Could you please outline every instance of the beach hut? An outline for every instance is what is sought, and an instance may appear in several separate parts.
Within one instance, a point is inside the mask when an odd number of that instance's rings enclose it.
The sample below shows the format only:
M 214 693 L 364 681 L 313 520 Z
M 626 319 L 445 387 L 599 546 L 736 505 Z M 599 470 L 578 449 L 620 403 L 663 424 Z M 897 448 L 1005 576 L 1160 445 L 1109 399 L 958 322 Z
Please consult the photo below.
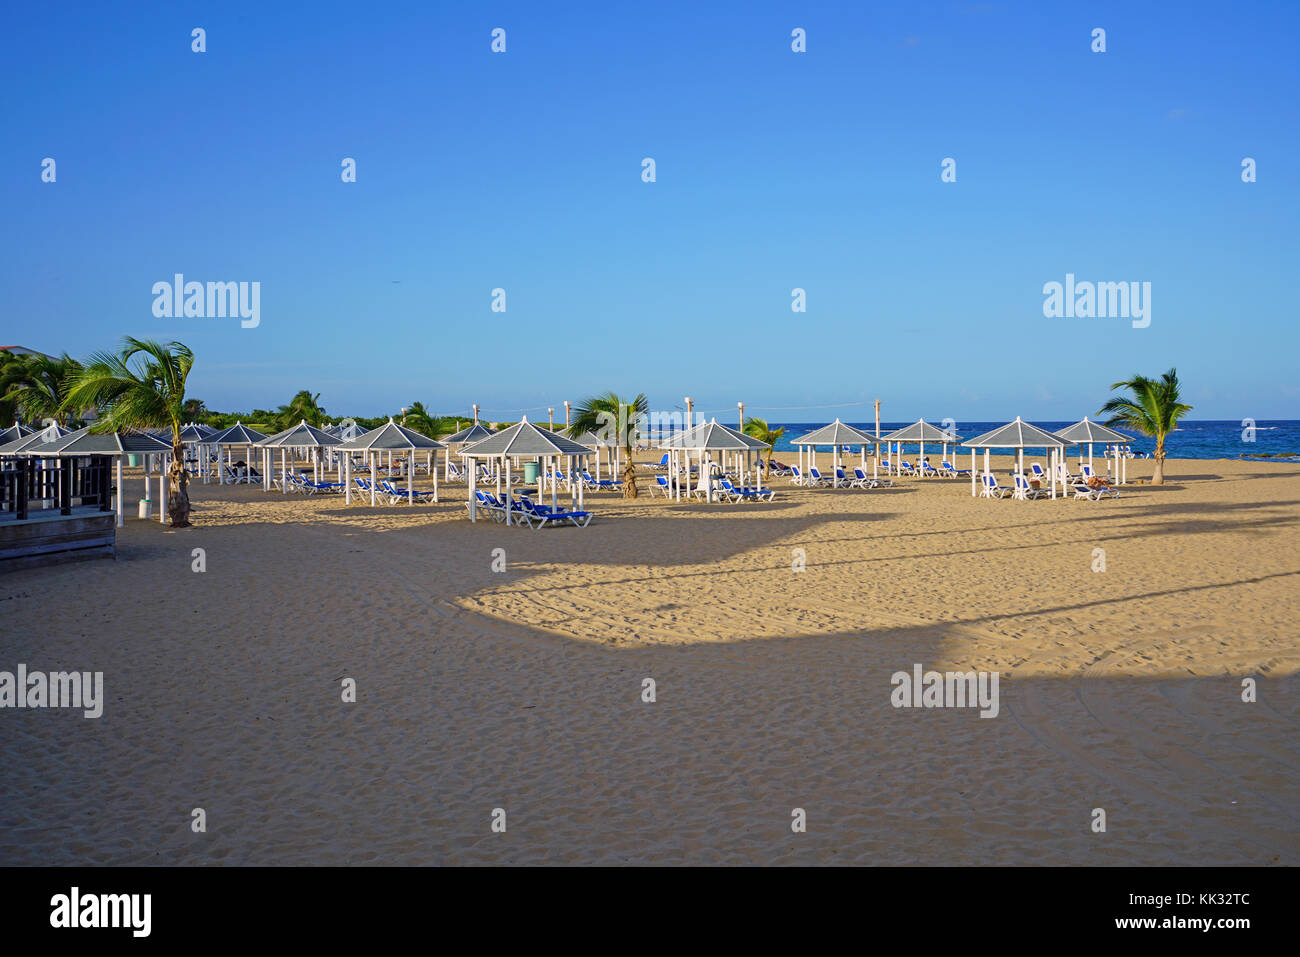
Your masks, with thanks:
M 43 441 L 28 445 L 19 455 L 40 458 L 65 458 L 105 456 L 115 459 L 116 507 L 116 523 L 120 528 L 124 523 L 122 457 L 126 455 L 158 456 L 163 465 L 158 472 L 165 473 L 165 464 L 173 450 L 171 444 L 145 432 L 116 432 L 92 433 L 88 427 L 61 435 L 51 441 Z M 159 521 L 165 523 L 167 496 L 165 475 L 159 474 Z M 145 497 L 148 498 L 149 474 L 145 470 Z M 37 435 L 43 437 L 48 434 L 44 432 Z
M 413 476 L 414 470 L 414 452 L 427 450 L 431 456 L 446 445 L 413 430 L 397 424 L 390 418 L 389 422 L 335 447 L 343 456 L 345 500 L 350 505 L 352 489 L 351 452 L 364 452 L 369 463 L 370 479 L 370 504 L 375 506 L 377 497 L 377 456 L 386 453 L 391 470 L 393 452 L 405 452 L 407 456 L 406 476 L 408 504 L 414 504 Z M 430 472 L 433 482 L 433 501 L 438 502 L 438 484 L 436 463 L 430 458 Z
M 1066 442 L 1052 433 L 1018 418 L 1012 422 L 960 444 L 972 449 L 972 497 L 977 496 L 980 471 L 977 467 L 976 456 L 978 449 L 984 448 L 984 475 L 991 475 L 990 460 L 990 449 L 995 448 L 1015 449 L 1017 454 L 1017 474 L 1024 476 L 1024 448 L 1044 448 L 1050 455 L 1051 498 L 1056 499 L 1057 484 L 1060 479 L 1061 464 Z
M 1126 477 L 1126 462 L 1120 454 L 1121 445 L 1131 441 L 1131 437 L 1085 417 L 1081 421 L 1056 432 L 1057 436 L 1068 443 L 1079 447 L 1079 462 L 1082 466 L 1082 446 L 1086 444 L 1088 448 L 1088 464 L 1091 469 L 1093 463 L 1093 444 L 1113 446 L 1115 453 L 1114 477 L 1117 482 L 1123 484 Z
M 801 477 L 809 476 L 808 470 L 816 465 L 816 449 L 820 446 L 828 446 L 832 448 L 834 476 L 833 485 L 838 488 L 839 482 L 838 474 L 843 465 L 840 454 L 844 447 L 857 445 L 861 447 L 861 466 L 865 467 L 867 446 L 876 444 L 876 438 L 842 422 L 837 418 L 834 422 L 796 439 L 791 443 L 798 449 L 800 473 Z M 805 465 L 804 456 L 805 448 L 808 453 L 808 460 Z
M 0 447 L 0 457 L 23 455 L 25 448 L 43 443 L 50 443 L 57 439 L 70 433 L 70 430 L 56 424 L 52 424 L 39 431 L 28 429 L 20 436 L 6 440 Z
M 901 445 L 906 444 L 915 444 L 919 445 L 918 462 L 918 474 L 924 474 L 925 444 L 941 445 L 943 458 L 947 458 L 948 445 L 955 445 L 960 436 L 950 430 L 941 429 L 927 422 L 923 418 L 914 423 L 881 437 L 879 441 L 885 444 L 887 450 L 891 443 L 896 450 L 891 454 L 891 470 L 896 474 L 901 475 Z
M 736 471 L 744 485 L 748 474 L 751 454 L 761 454 L 769 447 L 757 439 L 718 423 L 714 419 L 682 432 L 675 433 L 660 443 L 658 447 L 670 453 L 669 473 L 673 476 L 675 500 L 680 501 L 684 484 L 688 496 L 691 492 L 692 455 L 696 457 L 698 469 L 697 489 L 704 488 L 708 502 L 713 500 L 713 469 L 719 466 L 724 473 L 730 468 Z M 756 487 L 761 488 L 761 472 L 756 470 Z M 714 453 L 718 453 L 718 462 L 714 462 Z
M 452 451 L 453 449 L 458 453 L 468 446 L 481 441 L 494 435 L 495 431 L 477 422 L 475 422 L 469 426 L 441 440 L 449 449 L 446 459 L 446 480 L 450 481 L 452 477 L 450 473 Z
M 468 507 L 471 521 L 477 521 L 477 465 L 480 461 L 496 463 L 497 495 L 501 495 L 501 484 L 504 477 L 506 510 L 505 517 L 506 524 L 512 524 L 510 503 L 513 490 L 513 464 L 522 459 L 530 459 L 539 463 L 538 498 L 542 498 L 549 475 L 552 509 L 557 505 L 560 460 L 567 459 L 567 474 L 572 474 L 578 463 L 583 463 L 592 453 L 591 449 L 571 439 L 529 423 L 525 415 L 519 422 L 461 451 L 468 464 Z M 584 503 L 583 482 L 570 482 L 571 503 L 580 511 Z
M 200 445 L 209 437 L 218 431 L 208 426 L 195 423 L 188 423 L 183 426 L 181 432 L 181 439 L 182 445 L 195 451 L 195 461 L 196 469 L 202 480 L 206 484 L 208 477 L 208 470 L 204 461 L 205 450 Z M 152 435 L 167 443 L 170 448 L 173 438 L 173 431 L 169 428 L 148 430 L 148 434 Z
M 0 447 L 13 441 L 33 434 L 36 430 L 20 423 L 14 422 L 11 426 L 0 430 Z
M 293 426 L 263 440 L 259 445 L 263 452 L 263 470 L 264 490 L 270 491 L 270 479 L 271 457 L 273 450 L 279 449 L 282 492 L 288 493 L 288 465 L 286 457 L 289 450 L 296 452 L 310 450 L 313 464 L 313 480 L 319 484 L 321 478 L 319 449 L 341 445 L 343 440 L 309 424 L 302 420 L 299 425 Z M 342 466 L 340 462 L 338 479 L 342 482 Z
M 234 471 L 232 449 L 241 446 L 246 447 L 248 451 L 247 459 L 252 459 L 252 449 L 268 437 L 258 430 L 244 426 L 240 420 L 234 425 L 208 436 L 203 442 L 203 446 L 216 448 L 218 452 L 218 469 L 224 466 L 230 469 L 233 483 L 239 480 Z M 246 464 L 246 472 L 242 479 L 251 482 L 251 462 Z M 227 480 L 222 474 L 219 480 L 224 484 Z M 200 459 L 205 460 L 206 456 L 201 449 Z M 220 460 L 224 452 L 226 459 L 225 463 Z
M 609 459 L 608 470 L 611 480 L 620 478 L 618 470 L 621 464 L 621 447 L 616 438 L 612 436 L 602 437 L 591 431 L 587 431 L 574 440 L 592 450 L 595 463 L 595 478 L 599 481 L 602 477 L 602 459 L 601 450 L 606 449 L 610 450 L 608 454 Z

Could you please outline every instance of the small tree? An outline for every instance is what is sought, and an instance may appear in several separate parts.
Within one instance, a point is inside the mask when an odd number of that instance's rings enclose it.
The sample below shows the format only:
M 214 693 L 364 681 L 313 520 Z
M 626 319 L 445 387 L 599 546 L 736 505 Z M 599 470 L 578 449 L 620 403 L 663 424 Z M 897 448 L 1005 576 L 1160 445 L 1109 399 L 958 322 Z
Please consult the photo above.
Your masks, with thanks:
M 1137 375 L 1129 380 L 1114 383 L 1110 389 L 1128 389 L 1131 395 L 1114 397 L 1105 404 L 1098 414 L 1111 416 L 1104 423 L 1109 426 L 1122 426 L 1155 438 L 1153 485 L 1162 485 L 1164 481 L 1165 441 L 1168 435 L 1177 430 L 1178 421 L 1194 407 L 1180 402 L 1180 385 L 1175 368 L 1171 368 L 1159 380 Z
M 767 453 L 767 467 L 770 472 L 775 443 L 785 434 L 784 426 L 773 431 L 765 420 L 754 417 L 745 420 L 743 430 L 745 434 L 762 442 L 768 446 Z
M 611 391 L 602 395 L 590 397 L 582 401 L 574 411 L 572 424 L 565 430 L 569 438 L 576 438 L 589 431 L 604 439 L 612 439 L 624 452 L 624 463 L 622 479 L 622 490 L 624 498 L 636 498 L 638 494 L 635 466 L 632 457 L 637 434 L 637 423 L 649 410 L 648 398 L 642 392 L 629 401 Z
M 89 405 L 67 403 L 70 382 L 81 370 L 81 364 L 67 355 L 56 358 L 34 353 L 16 357 L 6 353 L 12 357 L 3 366 L 3 375 L 8 387 L 2 398 L 14 404 L 19 414 L 32 424 L 45 424 L 50 419 L 62 426 L 66 424 L 70 416 L 79 416 Z
M 101 416 L 90 429 L 94 432 L 131 431 L 160 428 L 172 429 L 172 459 L 169 471 L 168 511 L 172 528 L 189 527 L 190 510 L 181 433 L 184 423 L 186 381 L 195 360 L 190 349 L 177 341 L 166 344 L 126 337 L 118 354 L 103 352 L 93 354 L 87 364 L 72 378 L 65 404 L 73 408 L 98 407 Z

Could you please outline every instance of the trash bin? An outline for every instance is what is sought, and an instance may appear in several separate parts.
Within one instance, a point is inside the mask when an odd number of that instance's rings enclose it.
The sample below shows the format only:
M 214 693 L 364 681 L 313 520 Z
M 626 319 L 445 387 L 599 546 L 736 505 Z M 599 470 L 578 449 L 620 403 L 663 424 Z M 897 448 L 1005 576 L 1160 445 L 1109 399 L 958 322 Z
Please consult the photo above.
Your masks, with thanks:
M 132 468 L 138 467 L 140 464 L 140 456 L 136 454 L 128 454 L 128 466 Z
M 523 464 L 524 474 L 524 480 L 525 484 L 532 484 L 538 482 L 539 466 L 537 462 L 527 462 Z

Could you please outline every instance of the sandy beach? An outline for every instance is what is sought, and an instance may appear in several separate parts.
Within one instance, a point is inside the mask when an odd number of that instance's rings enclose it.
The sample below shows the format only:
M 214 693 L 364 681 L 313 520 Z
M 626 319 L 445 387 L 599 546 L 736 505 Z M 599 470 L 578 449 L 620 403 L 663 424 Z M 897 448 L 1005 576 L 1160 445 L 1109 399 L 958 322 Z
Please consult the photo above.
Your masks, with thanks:
M 971 498 L 969 481 L 902 479 L 894 490 L 806 490 L 779 480 L 773 504 L 720 505 L 589 495 L 590 528 L 533 530 L 466 521 L 463 486 L 444 487 L 442 504 L 377 506 L 194 483 L 194 529 L 132 519 L 118 534 L 118 559 L 15 572 L 0 578 L 0 665 L 103 671 L 107 701 L 101 719 L 55 710 L 5 714 L 0 739 L 0 862 L 7 864 L 975 864 L 1300 865 L 1300 642 L 1300 465 L 1222 460 L 1169 460 L 1165 486 L 1127 484 L 1116 501 L 995 501 Z M 989 721 L 968 709 L 894 709 L 889 676 L 912 667 L 1001 673 L 1001 712 Z M 791 809 L 806 809 L 808 833 L 791 833 Z M 1258 679 L 1258 701 L 1242 702 L 1242 678 Z M 1150 461 L 1132 460 L 1129 482 L 1151 475 Z M 357 702 L 341 702 L 341 679 L 356 679 Z M 506 809 L 507 832 L 491 832 L 492 809 Z M 206 810 L 207 833 L 190 830 L 193 808 Z M 1094 808 L 1106 809 L 1106 833 L 1091 831 Z M 641 701 L 643 678 L 654 678 L 657 701 Z M 192 548 L 205 549 L 206 572 L 192 571 Z M 505 549 L 506 571 L 491 570 L 495 548 Z

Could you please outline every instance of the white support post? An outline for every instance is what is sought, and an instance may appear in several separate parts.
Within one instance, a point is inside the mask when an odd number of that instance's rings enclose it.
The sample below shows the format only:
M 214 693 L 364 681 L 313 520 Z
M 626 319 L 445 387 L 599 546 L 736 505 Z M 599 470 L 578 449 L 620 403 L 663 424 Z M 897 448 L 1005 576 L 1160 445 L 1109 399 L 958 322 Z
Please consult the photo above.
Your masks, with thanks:
M 510 458 L 505 458 L 505 523 L 508 527 L 512 523 L 511 519 L 512 475 Z

